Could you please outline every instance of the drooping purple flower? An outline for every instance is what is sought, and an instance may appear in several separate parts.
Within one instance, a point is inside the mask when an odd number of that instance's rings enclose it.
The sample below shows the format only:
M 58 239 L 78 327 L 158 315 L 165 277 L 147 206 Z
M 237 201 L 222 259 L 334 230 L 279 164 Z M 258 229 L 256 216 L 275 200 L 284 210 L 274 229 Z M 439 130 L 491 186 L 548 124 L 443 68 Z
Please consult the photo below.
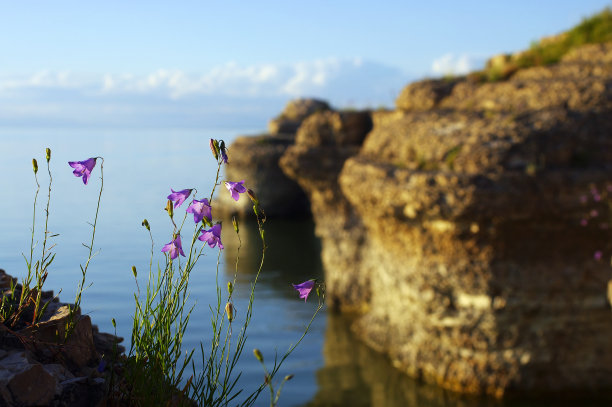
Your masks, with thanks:
M 99 364 L 97 368 L 98 373 L 103 373 L 106 367 L 107 363 L 104 359 L 102 359 Z
M 231 194 L 233 199 L 238 202 L 240 196 L 239 194 L 247 191 L 246 187 L 244 185 L 244 180 L 241 181 L 237 182 L 228 182 L 230 181 L 225 182 L 225 185 L 228 190 Z
M 188 198 L 191 193 L 192 189 L 186 189 L 179 191 L 175 191 L 171 189 L 172 193 L 166 198 L 174 202 L 174 208 L 177 208 L 181 206 L 184 201 Z
M 582 220 L 581 218 L 580 225 L 584 227 L 588 225 L 588 220 L 583 218 Z
M 205 199 L 199 200 L 194 199 L 190 205 L 185 212 L 193 213 L 194 217 L 194 222 L 198 223 L 202 221 L 203 217 L 205 217 L 209 220 L 212 220 L 211 207 L 209 203 L 208 199 L 204 198 Z
M 596 209 L 592 209 L 590 212 L 590 216 L 593 217 L 597 217 L 599 214 L 597 210 Z
M 305 303 L 307 299 L 315 284 L 315 280 L 311 279 L 304 282 L 300 284 L 294 285 L 296 284 L 292 284 L 295 290 L 296 289 L 299 293 L 299 298 L 304 298 Z
M 199 240 L 207 243 L 211 248 L 215 248 L 218 243 L 220 249 L 223 249 L 224 247 L 221 241 L 221 230 L 222 228 L 220 223 L 216 223 L 211 229 L 207 230 L 203 230 L 201 235 L 198 238 Z
M 603 254 L 602 251 L 598 250 L 594 253 L 594 256 L 593 256 L 596 261 L 600 261 L 602 257 Z
M 96 158 L 90 158 L 83 161 L 67 162 L 74 169 L 73 174 L 78 177 L 82 177 L 84 184 L 87 184 L 91 173 L 96 163 Z
M 178 257 L 179 253 L 184 257 L 185 257 L 185 255 L 183 251 L 181 242 L 180 235 L 177 235 L 172 241 L 163 246 L 162 250 L 160 251 L 164 252 L 168 252 L 172 260 L 173 260 Z

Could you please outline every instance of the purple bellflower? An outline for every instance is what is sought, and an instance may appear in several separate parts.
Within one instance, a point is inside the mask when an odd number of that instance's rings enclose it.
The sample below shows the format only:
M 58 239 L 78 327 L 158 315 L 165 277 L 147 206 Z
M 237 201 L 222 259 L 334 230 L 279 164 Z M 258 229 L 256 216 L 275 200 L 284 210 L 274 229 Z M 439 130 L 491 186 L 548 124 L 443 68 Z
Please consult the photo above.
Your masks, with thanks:
M 233 199 L 238 202 L 240 195 L 238 194 L 242 193 L 245 193 L 247 190 L 245 186 L 244 185 L 244 180 L 237 182 L 225 182 L 225 185 L 228 190 L 231 194 Z
M 87 184 L 91 173 L 96 163 L 96 158 L 90 158 L 83 161 L 67 162 L 74 169 L 73 174 L 78 177 L 82 177 L 84 184 Z
M 192 189 L 186 189 L 179 191 L 175 191 L 171 189 L 172 193 L 166 198 L 174 202 L 174 208 L 177 208 L 181 206 L 184 201 L 188 198 L 191 193 Z
M 185 255 L 183 251 L 181 242 L 180 235 L 177 235 L 172 241 L 163 246 L 163 247 L 161 251 L 164 252 L 168 252 L 172 260 L 173 260 L 178 257 L 179 253 L 184 257 L 185 257 Z
M 194 217 L 194 221 L 196 224 L 202 221 L 205 216 L 208 220 L 212 220 L 211 207 L 209 203 L 208 199 L 204 198 L 205 199 L 199 200 L 194 199 L 190 205 L 185 212 L 193 213 Z
M 306 303 L 307 299 L 315 284 L 315 280 L 311 279 L 304 282 L 300 284 L 294 285 L 296 284 L 292 284 L 295 290 L 296 289 L 299 293 L 299 298 L 304 298 L 304 299 Z
M 224 247 L 221 241 L 221 228 L 222 228 L 221 224 L 217 223 L 211 229 L 207 230 L 203 230 L 202 233 L 198 239 L 201 241 L 208 243 L 209 247 L 214 248 L 218 244 L 220 249 L 223 249 Z

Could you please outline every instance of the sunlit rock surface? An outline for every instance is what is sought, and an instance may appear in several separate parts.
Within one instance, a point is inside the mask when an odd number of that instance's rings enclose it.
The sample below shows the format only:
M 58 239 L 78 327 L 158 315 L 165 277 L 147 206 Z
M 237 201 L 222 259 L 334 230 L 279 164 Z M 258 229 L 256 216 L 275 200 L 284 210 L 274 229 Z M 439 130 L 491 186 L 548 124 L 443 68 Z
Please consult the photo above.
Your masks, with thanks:
M 612 315 L 607 297 L 610 263 L 610 214 L 606 189 L 612 184 L 612 44 L 584 46 L 567 54 L 558 65 L 520 70 L 504 82 L 480 83 L 461 77 L 450 83 L 431 81 L 409 86 L 398 99 L 398 110 L 372 113 L 373 127 L 362 143 L 359 137 L 345 137 L 345 119 L 326 112 L 314 114 L 302 123 L 294 144 L 287 149 L 280 161 L 283 171 L 307 192 L 321 242 L 328 297 L 337 308 L 358 313 L 354 329 L 370 346 L 389 355 L 395 366 L 413 376 L 461 392 L 502 396 L 513 393 L 602 394 L 612 388 Z M 594 258 L 595 250 L 603 251 L 602 261 Z

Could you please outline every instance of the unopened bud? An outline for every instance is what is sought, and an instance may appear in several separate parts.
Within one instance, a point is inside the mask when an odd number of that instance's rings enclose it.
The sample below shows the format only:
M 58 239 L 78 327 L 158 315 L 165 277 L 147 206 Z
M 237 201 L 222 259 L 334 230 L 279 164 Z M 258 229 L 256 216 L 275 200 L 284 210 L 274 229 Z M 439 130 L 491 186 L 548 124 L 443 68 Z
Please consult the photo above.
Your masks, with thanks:
M 38 167 L 37 160 L 33 158 L 32 161 L 33 170 L 35 174 L 37 173 L 38 169 Z
M 284 381 L 288 381 L 292 379 L 295 376 L 292 374 L 288 374 L 290 375 L 285 376 Z
M 227 164 L 228 162 L 227 150 L 225 144 L 226 143 L 222 140 L 221 139 L 219 147 L 221 156 L 222 157 L 222 161 Z
M 135 266 L 132 266 L 132 271 L 135 278 L 137 278 L 137 270 Z
M 232 222 L 234 229 L 237 232 L 235 233 L 239 233 L 239 225 L 238 221 L 234 215 L 232 218 Z
M 165 209 L 171 218 L 173 217 L 173 202 L 170 200 L 168 200 Z
M 232 322 L 234 319 L 234 307 L 232 303 L 231 302 L 227 302 L 225 309 L 227 316 L 229 322 Z
M 148 230 L 150 230 L 150 226 L 148 220 L 146 219 L 145 218 L 142 222 L 142 226 L 143 226 Z
M 263 356 L 259 349 L 258 350 L 257 348 L 253 350 L 253 353 L 257 360 L 263 363 L 264 359 L 263 360 Z
M 51 152 L 50 148 L 46 148 L 46 158 L 47 162 L 49 162 L 51 157 Z
M 227 288 L 229 295 L 232 295 L 234 287 L 233 288 L 233 283 L 230 281 L 229 283 L 228 281 Z
M 259 201 L 258 200 L 253 190 L 251 189 L 247 189 L 247 194 L 252 201 L 253 203 L 258 204 Z
M 260 229 L 260 235 L 262 240 L 265 240 L 265 231 L 264 229 Z
M 254 206 L 253 204 L 253 209 L 254 213 L 258 218 L 259 214 L 259 207 L 257 203 Z
M 116 322 L 114 318 L 112 318 L 111 321 L 114 328 L 116 328 Z
M 209 143 L 210 147 L 211 150 L 216 160 L 218 160 L 219 154 L 219 146 L 217 140 L 211 138 Z

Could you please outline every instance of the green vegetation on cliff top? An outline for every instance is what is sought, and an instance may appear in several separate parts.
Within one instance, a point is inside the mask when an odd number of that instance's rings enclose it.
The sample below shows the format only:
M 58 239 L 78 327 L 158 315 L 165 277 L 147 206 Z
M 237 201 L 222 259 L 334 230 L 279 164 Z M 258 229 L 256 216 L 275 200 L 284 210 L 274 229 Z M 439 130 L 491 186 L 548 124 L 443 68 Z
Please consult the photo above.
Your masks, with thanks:
M 519 69 L 537 66 L 548 65 L 556 63 L 569 51 L 582 45 L 608 42 L 612 41 L 612 9 L 608 8 L 588 18 L 583 19 L 581 23 L 566 32 L 534 42 L 529 50 L 494 58 L 487 63 L 487 67 L 482 71 L 475 73 L 480 79 L 491 81 L 503 80 L 508 78 Z

